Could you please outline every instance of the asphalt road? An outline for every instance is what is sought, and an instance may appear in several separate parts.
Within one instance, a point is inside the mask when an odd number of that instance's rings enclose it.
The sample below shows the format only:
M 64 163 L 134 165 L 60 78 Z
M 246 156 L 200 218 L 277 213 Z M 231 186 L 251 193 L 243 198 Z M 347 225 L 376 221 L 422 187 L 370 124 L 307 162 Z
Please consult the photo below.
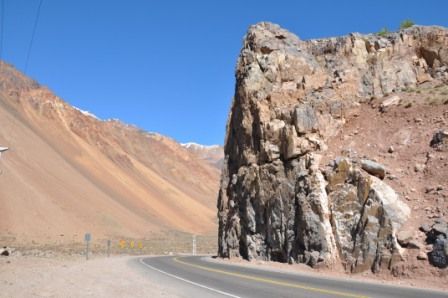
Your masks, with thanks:
M 419 298 L 448 297 L 448 293 L 429 290 L 392 286 L 380 284 L 332 278 L 310 276 L 302 273 L 298 274 L 264 270 L 207 261 L 206 257 L 192 257 L 171 256 L 167 257 L 149 257 L 137 259 L 141 266 L 146 268 L 145 273 L 150 275 L 151 279 L 169 289 L 173 294 L 183 297 L 254 297 L 258 298 L 285 297 L 394 297 L 412 297 Z

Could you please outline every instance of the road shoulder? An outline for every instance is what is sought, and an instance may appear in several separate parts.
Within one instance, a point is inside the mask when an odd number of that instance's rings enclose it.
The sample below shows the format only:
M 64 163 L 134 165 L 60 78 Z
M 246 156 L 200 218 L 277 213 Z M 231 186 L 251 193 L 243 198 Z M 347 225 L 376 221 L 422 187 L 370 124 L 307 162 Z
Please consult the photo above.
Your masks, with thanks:
M 208 256 L 205 256 L 200 259 L 206 262 L 220 264 L 230 267 L 235 266 L 245 268 L 250 268 L 267 271 L 274 272 L 292 274 L 303 276 L 311 276 L 328 280 L 343 281 L 351 280 L 351 282 L 377 284 L 387 286 L 420 289 L 429 289 L 429 290 L 446 292 L 448 289 L 448 283 L 441 283 L 436 280 L 426 279 L 422 280 L 403 277 L 394 277 L 392 274 L 388 273 L 377 275 L 368 272 L 359 274 L 347 274 L 339 270 L 319 269 L 317 270 L 302 264 L 296 264 L 292 265 L 275 262 L 259 261 L 250 262 L 239 258 L 231 259 L 225 259 Z

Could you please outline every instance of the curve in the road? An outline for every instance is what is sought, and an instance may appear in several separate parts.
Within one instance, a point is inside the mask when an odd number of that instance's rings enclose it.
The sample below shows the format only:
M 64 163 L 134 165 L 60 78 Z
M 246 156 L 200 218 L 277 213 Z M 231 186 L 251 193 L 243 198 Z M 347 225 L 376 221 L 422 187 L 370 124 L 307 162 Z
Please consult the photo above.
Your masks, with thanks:
M 180 260 L 179 257 L 175 257 L 173 260 L 178 263 L 200 269 L 211 272 L 213 272 L 240 278 L 248 280 L 260 282 L 274 285 L 279 286 L 295 288 L 313 292 L 317 292 L 337 296 L 353 298 L 368 298 L 368 296 L 365 296 L 348 293 L 330 290 L 322 289 L 323 288 L 312 287 L 300 284 L 286 282 L 274 279 L 255 276 L 233 272 L 222 270 L 194 264 Z
M 140 262 L 153 271 L 153 278 L 159 278 L 161 272 L 166 277 L 160 282 L 173 289 L 182 288 L 181 296 L 188 297 L 231 297 L 235 298 L 246 297 L 266 298 L 277 297 L 310 297 L 314 298 L 343 297 L 373 297 L 390 298 L 394 297 L 427 298 L 448 298 L 447 293 L 432 290 L 401 287 L 342 279 L 320 277 L 301 274 L 256 269 L 249 267 L 244 267 L 205 260 L 201 257 L 141 257 Z
M 140 263 L 149 268 L 163 274 L 168 276 L 179 280 L 198 287 L 203 288 L 210 291 L 215 292 L 222 295 L 235 298 L 241 298 L 241 297 L 222 291 L 212 288 L 202 284 L 198 283 L 192 281 L 170 273 L 164 271 L 154 267 L 144 262 L 143 259 L 139 259 Z

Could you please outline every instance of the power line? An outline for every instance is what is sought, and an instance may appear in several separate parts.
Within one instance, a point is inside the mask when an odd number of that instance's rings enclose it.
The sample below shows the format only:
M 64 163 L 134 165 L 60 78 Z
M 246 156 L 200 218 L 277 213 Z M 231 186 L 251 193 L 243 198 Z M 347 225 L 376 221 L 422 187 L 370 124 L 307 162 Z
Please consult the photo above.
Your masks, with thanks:
M 39 3 L 37 10 L 37 12 L 34 24 L 31 38 L 29 46 L 27 53 L 24 72 L 26 75 L 27 71 L 29 62 L 30 55 L 32 48 L 36 31 L 39 19 L 41 7 L 43 0 L 40 0 Z

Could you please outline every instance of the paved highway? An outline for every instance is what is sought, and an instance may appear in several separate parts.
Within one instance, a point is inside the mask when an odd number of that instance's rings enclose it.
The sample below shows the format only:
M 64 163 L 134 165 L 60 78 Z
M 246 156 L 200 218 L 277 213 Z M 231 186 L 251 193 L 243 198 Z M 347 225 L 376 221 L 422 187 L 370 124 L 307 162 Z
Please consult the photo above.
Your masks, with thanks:
M 173 294 L 183 297 L 254 297 L 258 298 L 271 297 L 397 297 L 433 298 L 438 297 L 448 298 L 448 293 L 428 290 L 393 286 L 341 279 L 311 276 L 300 273 L 289 273 L 251 268 L 208 261 L 206 257 L 181 257 L 169 256 L 165 257 L 149 257 L 136 259 L 145 270 L 145 274 L 149 274 L 152 280 L 170 289 Z

